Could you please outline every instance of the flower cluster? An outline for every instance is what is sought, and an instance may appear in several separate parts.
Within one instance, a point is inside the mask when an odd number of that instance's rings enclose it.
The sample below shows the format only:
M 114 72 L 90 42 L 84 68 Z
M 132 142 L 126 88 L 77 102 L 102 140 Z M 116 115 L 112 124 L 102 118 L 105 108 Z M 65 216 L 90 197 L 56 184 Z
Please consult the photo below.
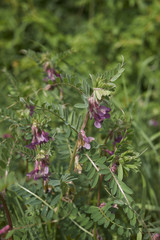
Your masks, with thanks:
M 158 233 L 154 234 L 152 234 L 152 240 L 160 240 L 160 234 Z
M 32 141 L 29 145 L 25 146 L 27 147 L 34 150 L 36 147 L 36 145 L 40 145 L 44 143 L 46 143 L 50 140 L 49 139 L 55 140 L 54 139 L 50 137 L 48 133 L 38 128 L 36 124 L 33 124 L 32 127 L 32 131 L 33 137 Z
M 29 179 L 33 178 L 35 180 L 39 180 L 37 179 L 43 178 L 43 180 L 47 180 L 49 175 L 49 157 L 50 156 L 46 155 L 41 159 L 40 160 L 39 162 L 36 158 L 35 162 L 35 166 L 34 170 L 30 171 L 32 172 L 27 173 L 27 175 L 29 178 Z
M 97 99 L 93 98 L 95 97 L 91 97 L 88 99 L 89 103 L 89 109 L 90 119 L 94 118 L 95 122 L 94 124 L 96 128 L 101 128 L 101 125 L 105 119 L 109 119 L 110 118 L 110 114 L 108 113 L 112 110 L 109 108 L 108 108 L 105 106 L 100 105 L 100 104 Z
M 86 137 L 84 129 L 83 131 L 82 129 L 78 135 L 78 148 L 81 149 L 79 148 L 83 147 L 87 149 L 90 149 L 91 145 L 90 147 L 90 142 L 91 142 L 95 139 L 92 137 Z
M 47 78 L 43 79 L 46 81 L 51 80 L 53 82 L 55 82 L 56 78 L 60 78 L 58 79 L 62 80 L 61 75 L 56 72 L 55 69 L 50 67 L 48 62 L 44 64 L 44 70 L 47 74 Z
M 111 167 L 111 171 L 114 173 L 116 173 L 118 165 L 115 163 L 113 163 Z

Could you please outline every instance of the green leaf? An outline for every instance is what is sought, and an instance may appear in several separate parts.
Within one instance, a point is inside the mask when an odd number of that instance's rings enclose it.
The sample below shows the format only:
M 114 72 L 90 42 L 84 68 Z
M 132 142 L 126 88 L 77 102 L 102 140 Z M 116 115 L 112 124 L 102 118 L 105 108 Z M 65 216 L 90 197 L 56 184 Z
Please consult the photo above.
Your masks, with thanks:
M 122 69 L 119 69 L 118 73 L 113 76 L 110 80 L 112 82 L 116 81 L 121 75 L 125 69 L 124 68 L 120 68 Z
M 109 168 L 106 168 L 101 170 L 100 169 L 99 174 L 107 175 L 109 172 L 110 174 L 110 172 Z
M 132 220 L 130 220 L 130 224 L 133 226 L 135 226 L 136 222 L 136 215 L 134 213 L 134 216 Z
M 123 234 L 124 230 L 122 227 L 119 227 L 118 230 L 118 234 L 121 235 Z
M 99 211 L 98 207 L 93 206 L 89 207 L 89 209 L 85 212 L 88 213 L 94 213 L 97 212 L 95 213 L 99 212 Z
M 42 210 L 41 214 L 44 218 L 47 214 L 48 210 L 48 206 L 44 206 Z
M 77 121 L 76 129 L 79 130 L 80 126 L 81 128 L 82 116 L 80 115 Z
M 98 225 L 100 225 L 104 224 L 105 220 L 106 219 L 102 217 L 98 222 Z
M 127 215 L 130 220 L 132 219 L 134 215 L 133 211 L 129 208 L 128 207 Z
M 133 194 L 133 191 L 123 182 L 119 180 L 119 183 L 125 193 L 129 194 Z
M 116 182 L 114 181 L 113 187 L 111 191 L 113 195 L 115 195 L 117 191 L 117 187 L 118 187 Z
M 112 176 L 110 172 L 109 171 L 108 175 L 105 176 L 104 179 L 106 181 L 110 180 Z
M 102 217 L 103 219 L 103 215 L 99 212 L 95 213 L 94 212 L 91 216 L 91 218 L 92 218 L 94 222 L 98 222 Z
M 116 226 L 114 223 L 111 227 L 111 230 L 114 230 Z
M 64 113 L 62 105 L 59 105 L 59 111 L 60 117 L 64 118 L 62 117 L 64 117 Z
M 75 112 L 73 110 L 71 120 L 71 125 L 74 125 L 75 119 Z
M 89 107 L 85 104 L 82 103 L 78 103 L 73 106 L 76 108 L 78 108 L 83 109 Z
M 61 185 L 60 184 L 60 180 L 50 180 L 49 183 L 49 185 L 53 186 L 53 187 Z
M 95 168 L 91 168 L 91 169 L 88 173 L 87 175 L 88 179 L 92 179 L 96 171 Z
M 93 188 L 97 185 L 99 178 L 99 176 L 96 172 L 93 178 L 93 180 L 91 184 L 91 188 Z
M 140 228 L 138 233 L 137 236 L 136 240 L 142 240 L 142 229 Z
M 90 227 L 94 224 L 93 223 L 91 220 L 90 223 L 89 221 L 85 227 L 87 229 L 92 228 Z
M 110 96 L 111 92 L 111 91 L 100 88 L 95 88 L 94 90 L 94 94 L 95 98 L 98 98 L 96 99 L 101 100 L 103 96 Z
M 90 162 L 89 161 L 86 169 L 87 172 L 91 170 L 90 169 L 92 168 L 92 163 Z M 88 158 L 87 159 L 88 161 Z
M 119 164 L 118 171 L 118 179 L 121 180 L 123 179 L 123 168 L 121 164 Z
M 54 213 L 53 210 L 50 209 L 47 215 L 47 219 L 49 220 L 53 220 L 52 219 Z
M 14 230 L 9 231 L 5 237 L 5 239 L 9 239 L 14 233 L 16 230 L 12 229 Z
M 110 222 L 111 221 L 105 221 L 104 228 L 107 228 L 109 226 Z

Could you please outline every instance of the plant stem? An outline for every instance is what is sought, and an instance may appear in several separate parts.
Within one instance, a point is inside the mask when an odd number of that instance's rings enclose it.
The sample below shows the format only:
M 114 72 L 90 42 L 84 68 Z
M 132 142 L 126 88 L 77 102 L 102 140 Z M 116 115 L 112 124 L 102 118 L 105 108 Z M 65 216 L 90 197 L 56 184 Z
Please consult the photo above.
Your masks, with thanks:
M 76 153 L 77 151 L 78 141 L 77 139 L 74 149 L 73 154 L 72 154 L 69 166 L 68 171 L 70 173 L 72 169 L 73 164 L 75 159 Z
M 95 222 L 94 228 L 93 232 L 94 230 L 94 240 L 97 240 L 97 231 L 96 224 Z
M 0 191 L 0 199 L 3 205 L 4 210 L 8 221 L 8 225 L 10 226 L 10 231 L 12 228 L 12 222 L 8 208 L 2 193 Z M 9 240 L 13 240 L 13 237 L 10 237 Z

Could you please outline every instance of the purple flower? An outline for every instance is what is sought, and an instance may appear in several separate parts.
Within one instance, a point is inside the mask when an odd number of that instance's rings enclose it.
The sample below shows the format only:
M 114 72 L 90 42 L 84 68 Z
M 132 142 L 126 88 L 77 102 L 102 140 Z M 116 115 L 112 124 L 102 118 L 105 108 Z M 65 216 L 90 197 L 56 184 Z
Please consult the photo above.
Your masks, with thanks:
M 82 130 L 81 131 L 78 135 L 78 144 L 79 148 L 83 147 L 87 149 L 90 149 L 91 145 L 90 147 L 90 142 L 91 142 L 95 139 L 92 137 L 86 137 L 85 132 L 86 131 Z
M 111 169 L 112 172 L 115 173 L 117 169 L 117 164 L 115 163 L 113 163 Z
M 100 204 L 99 208 L 102 208 L 107 204 L 104 202 Z
M 29 178 L 29 179 L 33 178 L 35 180 L 39 180 L 37 179 L 43 178 L 44 180 L 48 179 L 49 173 L 49 166 L 48 155 L 46 155 L 45 158 L 44 158 L 39 161 L 36 158 L 35 162 L 35 166 L 34 170 L 33 170 L 29 173 L 27 173 L 27 175 Z
M 2 138 L 6 139 L 9 138 L 13 138 L 11 134 L 6 133 L 4 134 L 3 134 Z
M 11 226 L 7 225 L 1 229 L 0 230 L 0 235 L 4 234 L 4 233 L 8 232 L 9 229 L 10 231 L 10 227 Z
M 114 153 L 114 151 L 111 151 L 108 149 L 103 150 L 106 151 L 108 153 L 110 154 L 108 155 L 113 155 Z
M 118 209 L 118 205 L 117 204 L 113 204 L 112 207 L 113 208 Z
M 154 234 L 152 234 L 152 240 L 160 240 L 160 234 L 158 233 Z
M 154 119 L 150 119 L 148 122 L 148 125 L 151 126 L 157 127 L 159 124 L 159 122 L 158 121 Z
M 35 149 L 36 147 L 36 145 L 41 145 L 42 143 L 46 143 L 50 140 L 49 139 L 55 140 L 54 139 L 50 137 L 48 133 L 44 131 L 39 129 L 38 127 L 33 124 L 32 126 L 32 130 L 33 138 L 31 144 L 27 145 L 26 147 L 30 148 L 31 149 Z
M 109 119 L 111 114 L 107 113 L 111 111 L 111 109 L 106 107 L 107 106 L 101 106 L 97 100 L 95 99 L 93 98 L 95 97 L 91 97 L 88 99 L 89 103 L 89 109 L 90 119 L 94 118 L 95 122 L 94 124 L 96 128 L 101 128 L 101 125 L 105 119 Z
M 49 64 L 50 66 L 49 62 L 46 62 L 44 65 L 44 70 L 47 74 L 47 78 L 43 79 L 46 81 L 50 80 L 54 82 L 55 82 L 56 78 L 60 78 L 58 79 L 62 80 L 61 75 L 56 72 L 55 69 L 50 67 Z
M 122 139 L 122 135 L 118 135 L 115 139 L 114 137 L 114 144 L 119 143 L 120 143 Z
M 57 79 L 55 78 L 60 78 L 61 79 L 60 73 L 59 75 L 53 68 L 49 69 L 48 68 L 47 73 L 48 79 L 53 81 L 53 82 Z

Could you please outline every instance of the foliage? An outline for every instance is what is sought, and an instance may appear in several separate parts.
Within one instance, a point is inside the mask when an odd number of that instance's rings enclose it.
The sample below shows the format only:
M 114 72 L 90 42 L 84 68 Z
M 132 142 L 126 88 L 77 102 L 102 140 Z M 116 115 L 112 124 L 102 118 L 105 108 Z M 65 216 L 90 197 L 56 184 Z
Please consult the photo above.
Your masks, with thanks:
M 0 192 L 5 192 L 4 197 L 10 212 L 14 230 L 7 234 L 13 234 L 14 239 L 55 239 L 83 239 L 97 239 L 101 237 L 109 239 L 148 239 L 152 233 L 159 233 L 159 209 L 160 197 L 158 193 L 159 189 L 159 119 L 159 98 L 160 84 L 158 80 L 160 75 L 159 66 L 159 13 L 160 5 L 158 0 L 150 1 L 127 0 L 123 1 L 80 0 L 76 1 L 32 1 L 4 0 L 0 4 L 1 37 L 0 41 L 1 51 L 0 67 L 1 75 L 1 97 L 0 101 L 1 113 L 0 121 L 1 147 L 0 172 Z M 90 143 L 91 149 L 80 148 L 80 143 L 76 147 L 77 140 L 89 108 L 89 98 L 93 95 L 101 104 L 111 108 L 111 118 L 104 120 L 100 129 L 94 128 L 94 120 L 88 120 L 87 124 L 84 129 L 87 136 L 91 136 L 96 139 Z M 47 184 L 44 179 L 30 180 L 26 176 L 34 167 L 36 158 L 40 163 L 44 152 L 49 158 L 49 165 L 50 173 Z M 39 130 L 49 133 L 50 140 L 45 144 L 36 145 L 36 150 L 26 148 L 33 141 L 33 134 L 31 128 L 36 123 Z M 47 83 L 43 80 L 48 75 L 43 66 L 47 63 L 53 69 L 62 76 L 62 81 L 57 75 L 55 84 L 49 79 Z M 0 210 L 0 228 L 4 227 L 8 222 L 5 211 Z M 122 135 L 121 143 L 117 142 L 114 150 L 114 140 Z M 34 114 L 30 116 L 30 106 L 35 106 Z M 102 181 L 101 187 L 100 202 L 98 202 L 99 185 Z M 114 162 L 118 166 L 115 172 L 111 172 Z M 114 63 L 122 61 L 117 67 Z M 123 63 L 122 54 L 127 64 Z M 71 167 L 74 161 L 74 171 Z M 105 201 L 105 206 L 99 207 Z

